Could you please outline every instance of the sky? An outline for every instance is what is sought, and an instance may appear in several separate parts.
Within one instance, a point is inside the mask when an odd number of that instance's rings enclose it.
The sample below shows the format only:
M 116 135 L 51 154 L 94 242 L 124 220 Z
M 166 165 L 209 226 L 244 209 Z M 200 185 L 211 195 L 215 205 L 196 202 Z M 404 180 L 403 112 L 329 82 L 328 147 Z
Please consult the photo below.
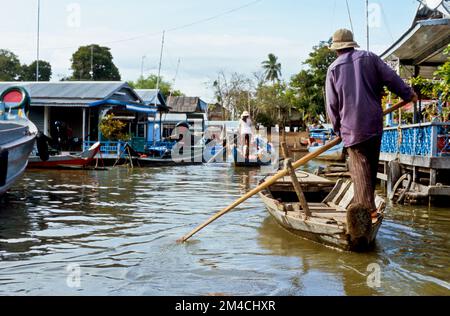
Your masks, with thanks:
M 261 70 L 261 63 L 269 53 L 274 53 L 282 64 L 282 78 L 286 80 L 305 67 L 303 63 L 314 45 L 331 37 L 335 30 L 342 27 L 352 28 L 345 0 L 134 0 L 41 0 L 40 57 L 52 64 L 54 82 L 70 74 L 70 58 L 80 45 L 98 44 L 110 47 L 116 64 L 124 81 L 135 80 L 141 75 L 141 65 L 144 60 L 144 75 L 157 74 L 162 37 L 162 31 L 166 30 L 162 67 L 162 75 L 166 80 L 175 82 L 175 88 L 190 96 L 199 96 L 208 102 L 213 101 L 213 93 L 208 86 L 217 76 L 218 72 L 232 73 L 237 72 L 250 75 Z M 1 17 L 0 22 L 0 48 L 12 50 L 23 63 L 30 63 L 36 59 L 37 35 L 37 0 L 0 0 Z M 418 5 L 417 0 L 370 0 L 371 50 L 380 54 L 410 28 Z M 348 0 L 351 18 L 356 39 L 362 48 L 366 48 L 365 0 Z M 180 58 L 179 74 L 176 76 L 177 65 Z

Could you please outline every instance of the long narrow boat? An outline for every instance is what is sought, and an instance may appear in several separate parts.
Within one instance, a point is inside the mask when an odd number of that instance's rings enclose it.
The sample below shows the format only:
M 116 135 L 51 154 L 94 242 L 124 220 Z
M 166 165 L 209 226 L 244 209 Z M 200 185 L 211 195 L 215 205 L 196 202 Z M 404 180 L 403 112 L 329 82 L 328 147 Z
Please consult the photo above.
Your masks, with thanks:
M 272 145 L 268 143 L 264 140 L 259 137 L 257 137 L 250 151 L 250 155 L 247 160 L 242 150 L 237 144 L 237 140 L 235 137 L 235 142 L 232 148 L 232 162 L 234 167 L 241 168 L 254 168 L 263 166 L 267 166 L 271 165 L 274 161 L 274 157 L 272 150 Z
M 203 152 L 204 146 L 194 146 L 187 155 L 180 155 L 180 157 L 173 157 L 171 151 L 169 151 L 165 154 L 158 156 L 150 156 L 140 155 L 135 158 L 137 165 L 141 167 L 153 167 L 176 166 L 184 166 L 201 165 L 204 163 Z
M 38 131 L 35 125 L 27 118 L 25 113 L 30 101 L 29 96 L 25 89 L 13 87 L 4 91 L 0 98 L 0 195 L 3 195 L 19 178 L 25 170 L 28 162 L 29 156 L 33 149 Z
M 101 144 L 98 142 L 90 148 L 84 152 L 80 154 L 61 154 L 53 156 L 49 156 L 48 159 L 44 160 L 39 156 L 31 156 L 29 160 L 28 168 L 37 169 L 64 169 L 85 168 L 92 164 L 96 156 L 100 151 Z
M 328 180 L 311 175 L 304 179 L 300 179 L 301 186 L 307 188 L 304 192 L 308 205 L 310 216 L 306 216 L 297 196 L 293 184 L 288 177 L 266 190 L 261 192 L 260 196 L 268 211 L 280 226 L 297 236 L 332 247 L 348 251 L 366 251 L 374 245 L 376 237 L 384 219 L 385 201 L 380 197 L 376 196 L 377 212 L 376 216 L 372 216 L 366 211 L 355 209 L 352 203 L 354 195 L 353 184 L 349 181 L 339 180 L 326 198 L 322 200 L 320 195 L 311 195 L 312 192 L 327 192 L 320 189 Z M 366 224 L 358 226 L 361 221 Z M 349 214 L 355 214 L 350 217 Z

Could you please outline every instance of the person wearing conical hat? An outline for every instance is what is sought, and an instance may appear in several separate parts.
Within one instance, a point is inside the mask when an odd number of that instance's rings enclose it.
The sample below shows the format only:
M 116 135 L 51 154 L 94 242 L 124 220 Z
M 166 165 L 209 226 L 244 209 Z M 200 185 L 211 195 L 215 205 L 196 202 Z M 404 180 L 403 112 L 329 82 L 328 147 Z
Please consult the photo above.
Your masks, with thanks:
M 239 123 L 239 129 L 238 131 L 241 138 L 241 142 L 243 143 L 243 151 L 245 154 L 245 159 L 248 160 L 250 156 L 250 144 L 253 133 L 252 127 L 253 127 L 249 112 L 248 111 L 244 111 L 241 116 L 241 119 Z
M 338 57 L 328 70 L 326 82 L 326 93 L 327 113 L 333 124 L 335 132 L 342 137 L 345 146 L 350 157 L 350 169 L 355 187 L 354 203 L 366 207 L 375 217 L 375 190 L 383 129 L 383 111 L 381 101 L 385 87 L 408 102 L 417 102 L 417 96 L 414 92 L 382 59 L 372 52 L 355 49 L 360 47 L 354 39 L 352 32 L 346 29 L 339 29 L 333 36 L 333 42 L 330 48 L 337 53 Z

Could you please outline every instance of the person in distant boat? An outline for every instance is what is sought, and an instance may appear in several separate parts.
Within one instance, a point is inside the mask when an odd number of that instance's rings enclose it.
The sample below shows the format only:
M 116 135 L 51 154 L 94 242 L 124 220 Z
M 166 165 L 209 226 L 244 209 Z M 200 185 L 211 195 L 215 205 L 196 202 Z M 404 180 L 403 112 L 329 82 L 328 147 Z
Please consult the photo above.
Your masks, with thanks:
M 384 86 L 407 102 L 417 102 L 418 97 L 415 93 L 382 59 L 372 52 L 354 49 L 360 47 L 354 40 L 352 32 L 346 29 L 340 29 L 334 34 L 331 49 L 337 52 L 338 58 L 328 69 L 326 84 L 326 95 L 327 111 L 336 133 L 341 136 L 350 157 L 350 162 L 349 166 L 355 187 L 354 198 L 354 204 L 364 207 L 372 216 L 376 216 L 375 192 L 383 128 L 383 111 L 381 102 Z
M 243 143 L 243 151 L 245 154 L 245 159 L 249 159 L 250 155 L 250 144 L 253 132 L 252 129 L 253 125 L 250 116 L 249 112 L 245 111 L 244 111 L 241 117 L 241 119 L 239 125 L 239 129 L 238 131 L 241 138 L 241 142 Z

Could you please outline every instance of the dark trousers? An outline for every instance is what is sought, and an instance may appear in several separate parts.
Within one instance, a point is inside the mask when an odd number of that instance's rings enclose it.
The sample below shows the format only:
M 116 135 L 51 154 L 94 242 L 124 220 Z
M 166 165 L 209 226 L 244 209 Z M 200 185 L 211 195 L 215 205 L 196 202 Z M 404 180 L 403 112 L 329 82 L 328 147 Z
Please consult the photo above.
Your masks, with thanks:
M 360 144 L 347 148 L 350 157 L 349 166 L 350 171 L 354 185 L 354 197 L 353 204 L 361 204 L 372 211 L 376 209 L 375 198 L 375 193 L 377 181 L 378 165 L 380 156 L 382 136 L 376 136 Z
M 244 153 L 245 155 L 245 159 L 249 159 L 250 153 L 250 136 L 252 135 L 246 134 L 245 133 L 244 142 L 244 146 L 248 146 L 246 148 L 246 152 Z

